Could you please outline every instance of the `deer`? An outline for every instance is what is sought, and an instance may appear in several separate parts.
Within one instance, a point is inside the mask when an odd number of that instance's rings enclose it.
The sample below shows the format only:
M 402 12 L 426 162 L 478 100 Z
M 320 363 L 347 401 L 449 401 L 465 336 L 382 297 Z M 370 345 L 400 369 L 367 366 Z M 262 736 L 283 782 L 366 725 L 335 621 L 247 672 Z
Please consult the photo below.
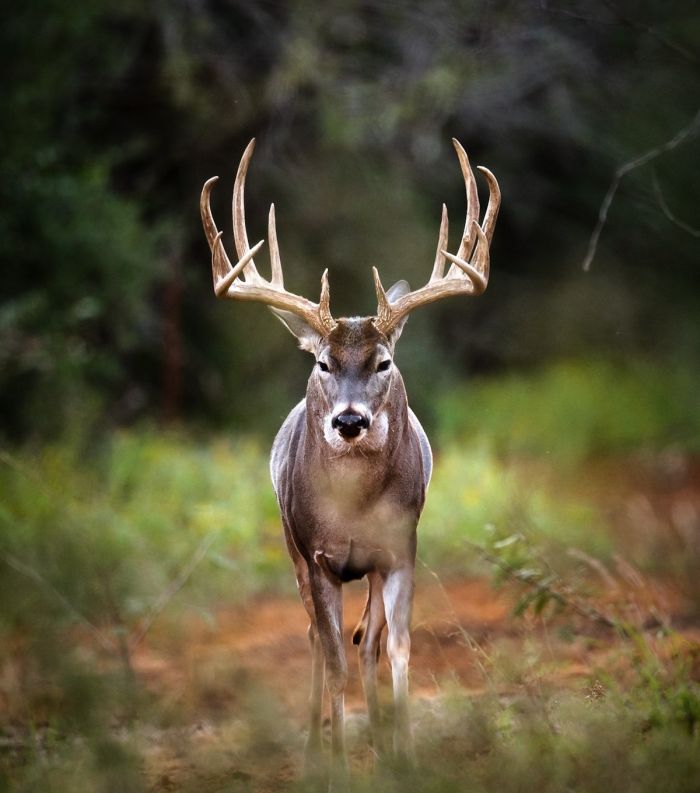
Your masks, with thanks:
M 391 669 L 394 704 L 393 748 L 396 755 L 411 760 L 413 747 L 409 717 L 408 672 L 418 524 L 432 474 L 432 451 L 426 434 L 409 405 L 403 379 L 393 359 L 395 347 L 410 313 L 417 308 L 453 295 L 480 296 L 487 287 L 490 265 L 489 249 L 500 205 L 500 190 L 494 174 L 480 166 L 489 188 L 488 204 L 481 222 L 476 179 L 464 148 L 453 138 L 465 186 L 467 203 L 466 220 L 456 255 L 448 251 L 448 213 L 443 203 L 436 255 L 428 283 L 413 292 L 404 279 L 385 291 L 376 267 L 372 268 L 377 304 L 375 316 L 333 318 L 330 308 L 328 270 L 323 271 L 319 303 L 286 290 L 277 238 L 274 203 L 270 206 L 268 221 L 271 279 L 262 278 L 253 260 L 266 240 L 250 247 L 246 229 L 244 197 L 246 177 L 256 141 L 252 139 L 244 151 L 235 177 L 232 207 L 234 240 L 238 261 L 232 266 L 211 212 L 210 196 L 218 176 L 205 181 L 200 198 L 201 217 L 210 252 L 215 297 L 264 303 L 297 339 L 299 347 L 315 356 L 305 396 L 290 412 L 277 434 L 271 450 L 270 473 L 280 512 L 285 541 L 294 569 L 301 600 L 309 618 L 308 636 L 311 653 L 310 719 L 305 754 L 307 769 L 321 758 L 324 688 L 331 702 L 331 779 L 348 774 L 344 732 L 344 692 L 349 675 L 343 638 L 343 583 L 366 577 L 368 585 L 365 609 L 351 639 L 356 646 L 374 750 L 380 757 L 385 751 L 376 678 L 382 633 L 386 627 L 386 649 Z

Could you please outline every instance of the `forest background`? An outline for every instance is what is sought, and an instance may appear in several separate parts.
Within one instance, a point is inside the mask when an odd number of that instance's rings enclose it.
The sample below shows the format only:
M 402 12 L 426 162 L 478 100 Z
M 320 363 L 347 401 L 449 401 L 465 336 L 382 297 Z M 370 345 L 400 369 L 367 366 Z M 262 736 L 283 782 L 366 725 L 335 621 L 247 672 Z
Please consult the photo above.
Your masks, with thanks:
M 220 605 L 291 590 L 293 583 L 266 470 L 266 452 L 282 419 L 302 395 L 312 361 L 261 306 L 215 300 L 197 202 L 204 180 L 218 173 L 212 209 L 233 257 L 229 207 L 235 169 L 249 139 L 258 139 L 246 190 L 250 240 L 264 237 L 268 205 L 274 201 L 287 287 L 316 301 L 323 269 L 329 268 L 333 314 L 371 314 L 376 306 L 370 268 L 377 265 L 387 286 L 401 277 L 420 287 L 432 268 L 442 201 L 450 208 L 452 250 L 464 218 L 464 189 L 450 138 L 460 139 L 473 163 L 491 168 L 504 197 L 491 251 L 491 283 L 479 300 L 448 299 L 412 315 L 396 353 L 412 404 L 434 443 L 437 473 L 422 530 L 421 559 L 446 580 L 478 572 L 479 548 L 501 557 L 528 542 L 527 554 L 505 560 L 510 573 L 530 569 L 532 543 L 565 566 L 570 544 L 610 565 L 620 547 L 640 572 L 680 582 L 686 614 L 698 614 L 697 565 L 700 561 L 700 219 L 697 211 L 700 13 L 695 2 L 436 0 L 420 2 L 184 0 L 138 2 L 30 0 L 6 10 L 0 32 L 2 91 L 0 166 L 0 516 L 3 739 L 11 749 L 1 779 L 22 789 L 44 789 L 45 760 L 59 765 L 75 732 L 102 736 L 88 756 L 100 785 L 117 766 L 127 776 L 142 762 L 102 752 L 123 709 L 123 672 L 133 708 L 144 708 L 137 653 L 158 626 L 173 643 L 184 614 L 215 623 Z M 578 491 L 603 465 L 605 484 L 620 479 L 691 494 L 669 518 L 632 508 L 622 539 L 605 497 Z M 115 658 L 115 669 L 96 672 L 97 657 Z M 26 743 L 42 747 L 36 764 L 26 760 Z

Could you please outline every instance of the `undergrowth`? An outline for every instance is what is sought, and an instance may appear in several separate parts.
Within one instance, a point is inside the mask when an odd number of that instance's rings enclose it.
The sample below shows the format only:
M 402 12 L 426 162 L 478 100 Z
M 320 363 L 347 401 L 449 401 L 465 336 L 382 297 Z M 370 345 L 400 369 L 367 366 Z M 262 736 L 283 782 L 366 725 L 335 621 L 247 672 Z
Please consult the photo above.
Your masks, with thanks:
M 597 361 L 563 361 L 533 374 L 516 374 L 470 382 L 437 398 L 438 432 L 441 442 L 459 439 L 466 442 L 485 441 L 500 454 L 524 454 L 550 458 L 555 465 L 573 465 L 591 455 L 628 453 L 642 449 L 657 450 L 671 445 L 697 454 L 700 449 L 700 405 L 697 396 L 700 386 L 700 371 L 684 366 L 670 364 L 666 367 L 641 361 Z
M 135 430 L 86 441 L 75 440 L 0 452 L 0 706 L 0 791 L 198 790 L 232 791 L 255 789 L 262 768 L 277 767 L 279 790 L 305 790 L 295 779 L 301 739 L 269 694 L 232 675 L 237 714 L 204 734 L 133 718 L 153 711 L 133 672 L 132 655 L 155 624 L 176 636 L 178 619 L 188 612 L 214 622 L 218 605 L 272 591 L 292 593 L 294 584 L 267 468 L 267 445 L 250 438 L 202 440 L 190 434 Z M 672 663 L 649 652 L 645 625 L 628 623 L 623 613 L 596 610 L 579 584 L 582 564 L 595 574 L 620 563 L 614 538 L 599 507 L 522 471 L 522 454 L 562 466 L 571 477 L 586 456 L 639 449 L 695 451 L 700 422 L 690 374 L 666 376 L 640 365 L 623 371 L 605 364 L 563 364 L 539 376 L 473 384 L 441 400 L 434 475 L 419 532 L 419 556 L 424 566 L 444 577 L 491 569 L 521 590 L 514 618 L 570 612 L 626 636 L 634 678 L 623 683 L 599 669 L 600 690 L 555 692 L 525 684 L 506 697 L 496 686 L 474 700 L 457 690 L 416 706 L 417 769 L 408 776 L 395 767 L 378 782 L 360 763 L 353 778 L 355 790 L 463 791 L 521 791 L 697 791 L 700 778 L 700 695 L 694 678 L 677 658 Z M 196 773 L 179 777 L 176 787 L 143 771 L 159 767 L 158 753 L 187 757 Z M 656 538 L 650 546 L 650 566 L 662 547 Z M 663 619 L 654 628 L 669 636 Z
M 368 727 L 364 714 L 348 717 L 349 750 L 352 758 L 349 791 L 404 791 L 426 793 L 467 790 L 482 793 L 532 793 L 570 791 L 585 793 L 657 793 L 662 790 L 695 793 L 700 781 L 700 686 L 687 677 L 687 670 L 680 661 L 666 662 L 640 634 L 643 649 L 631 643 L 616 650 L 637 673 L 624 687 L 604 668 L 564 689 L 550 686 L 531 668 L 521 670 L 521 684 L 501 691 L 497 685 L 474 697 L 447 683 L 437 697 L 413 700 L 412 709 L 416 755 L 415 767 L 389 759 L 374 764 L 367 745 Z M 200 722 L 185 728 L 160 728 L 143 719 L 125 728 L 108 728 L 95 714 L 81 736 L 66 737 L 40 728 L 15 750 L 10 764 L 6 752 L 0 766 L 0 785 L 19 793 L 118 791 L 217 791 L 221 793 L 274 790 L 304 793 L 326 789 L 324 784 L 304 782 L 300 769 L 304 738 L 269 691 L 240 679 L 237 709 L 217 722 Z M 499 674 L 497 658 L 489 660 L 494 678 Z

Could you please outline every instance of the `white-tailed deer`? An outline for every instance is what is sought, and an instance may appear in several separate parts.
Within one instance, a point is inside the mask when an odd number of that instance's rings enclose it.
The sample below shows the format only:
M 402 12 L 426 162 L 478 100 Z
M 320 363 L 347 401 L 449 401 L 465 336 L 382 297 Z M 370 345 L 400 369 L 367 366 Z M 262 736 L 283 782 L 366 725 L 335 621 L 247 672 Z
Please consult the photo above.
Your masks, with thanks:
M 365 611 L 354 633 L 375 748 L 382 751 L 381 721 L 376 686 L 376 670 L 382 631 L 387 626 L 387 651 L 391 665 L 394 697 L 394 751 L 411 754 L 408 695 L 409 628 L 413 594 L 417 528 L 431 474 L 432 454 L 426 434 L 408 405 L 403 380 L 391 357 L 409 313 L 419 306 L 453 295 L 479 295 L 486 289 L 489 273 L 489 249 L 501 198 L 496 178 L 485 168 L 480 168 L 489 184 L 489 202 L 481 225 L 476 181 L 464 149 L 454 140 L 468 196 L 466 222 L 456 256 L 447 252 L 448 220 L 444 204 L 435 261 L 428 284 L 413 292 L 404 280 L 384 292 L 377 270 L 373 269 L 378 304 L 376 316 L 333 319 L 330 309 L 327 271 L 322 274 L 319 304 L 285 290 L 276 233 L 274 205 L 270 207 L 268 233 L 271 263 L 271 280 L 261 277 L 253 260 L 264 241 L 250 248 L 245 227 L 244 184 L 255 141 L 245 149 L 236 177 L 233 194 L 233 224 L 238 263 L 231 265 L 210 211 L 210 194 L 217 176 L 205 182 L 199 207 L 211 252 L 215 296 L 266 303 L 316 360 L 304 398 L 289 414 L 274 440 L 270 466 L 273 485 L 279 504 L 287 547 L 293 562 L 301 598 L 310 619 L 309 635 L 312 658 L 311 709 L 306 758 L 317 757 L 320 751 L 324 678 L 330 698 L 333 769 L 341 774 L 347 765 L 344 743 L 344 691 L 348 674 L 343 641 L 342 583 L 367 576 L 369 586 Z M 445 259 L 452 264 L 445 275 Z

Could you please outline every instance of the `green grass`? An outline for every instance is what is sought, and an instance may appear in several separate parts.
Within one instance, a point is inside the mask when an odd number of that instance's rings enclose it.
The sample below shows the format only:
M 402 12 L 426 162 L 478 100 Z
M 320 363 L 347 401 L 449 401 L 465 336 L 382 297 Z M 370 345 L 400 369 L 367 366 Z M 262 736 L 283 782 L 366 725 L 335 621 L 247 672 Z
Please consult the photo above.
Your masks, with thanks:
M 209 546 L 204 561 L 189 579 L 187 602 L 200 607 L 223 595 L 231 599 L 247 595 L 261 586 L 272 587 L 288 564 L 280 538 L 278 511 L 268 477 L 266 453 L 252 440 L 200 442 L 181 436 L 146 432 L 116 434 L 87 454 L 65 443 L 5 456 L 0 472 L 2 541 L 0 549 L 6 558 L 19 563 L 6 566 L 2 576 L 8 607 L 2 611 L 6 623 L 25 614 L 57 616 L 66 611 L 50 590 L 60 591 L 85 617 L 97 619 L 117 607 L 123 619 L 137 618 L 188 564 L 199 547 Z M 38 585 L 22 568 L 32 569 L 45 585 Z
M 602 518 L 595 506 L 560 494 L 556 495 L 544 484 L 525 480 L 516 467 L 509 464 L 483 444 L 461 447 L 452 445 L 436 453 L 434 474 L 419 530 L 419 557 L 445 575 L 473 572 L 479 557 L 473 546 L 491 546 L 498 541 L 515 534 L 522 535 L 530 544 L 553 551 L 575 545 L 597 556 L 608 556 L 611 549 L 611 541 Z
M 524 454 L 549 458 L 556 465 L 569 465 L 594 455 L 624 453 L 644 449 L 653 451 L 670 445 L 692 452 L 700 452 L 700 372 L 680 365 L 663 366 L 637 361 L 618 363 L 607 361 L 570 361 L 553 365 L 534 374 L 514 375 L 469 383 L 438 398 L 438 436 L 442 444 L 459 439 L 470 444 L 483 440 L 501 454 Z

